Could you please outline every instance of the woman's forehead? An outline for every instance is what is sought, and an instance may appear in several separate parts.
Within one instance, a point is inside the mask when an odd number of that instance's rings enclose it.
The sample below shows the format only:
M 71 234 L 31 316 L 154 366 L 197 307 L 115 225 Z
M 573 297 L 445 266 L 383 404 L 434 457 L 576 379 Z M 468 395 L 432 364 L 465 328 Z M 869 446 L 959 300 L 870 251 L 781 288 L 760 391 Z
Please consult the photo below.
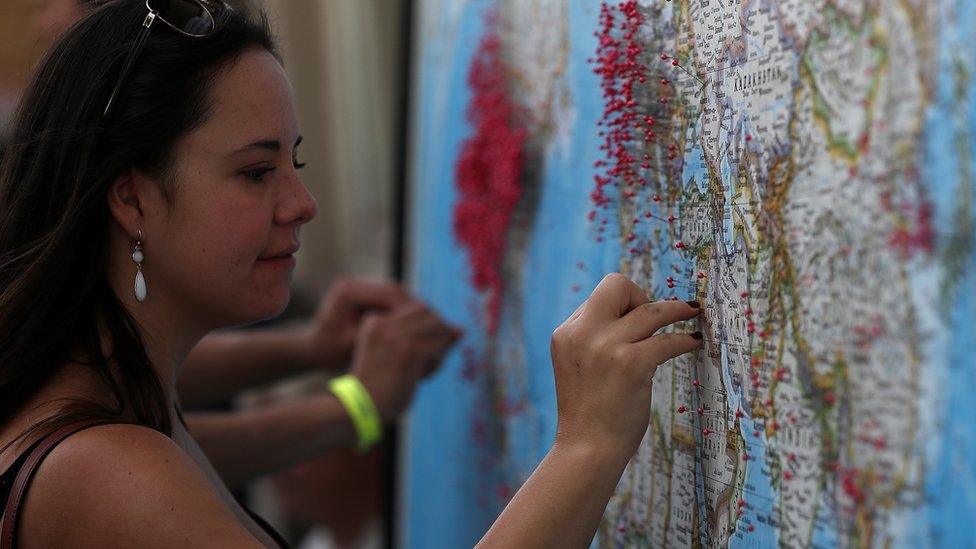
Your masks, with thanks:
M 232 65 L 218 74 L 209 91 L 210 109 L 208 119 L 189 138 L 196 141 L 210 141 L 221 150 L 235 151 L 256 141 L 279 140 L 289 149 L 298 135 L 298 128 L 290 85 L 281 66 L 275 57 L 263 49 L 251 49 L 242 54 Z

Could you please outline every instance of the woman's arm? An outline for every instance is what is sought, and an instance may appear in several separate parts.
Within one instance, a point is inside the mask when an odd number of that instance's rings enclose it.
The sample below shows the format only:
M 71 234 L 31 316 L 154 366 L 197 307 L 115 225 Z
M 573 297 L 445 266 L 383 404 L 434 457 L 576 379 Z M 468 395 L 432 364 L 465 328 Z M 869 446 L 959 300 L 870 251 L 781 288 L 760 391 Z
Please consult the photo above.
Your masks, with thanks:
M 313 361 L 306 355 L 305 334 L 301 327 L 278 328 L 221 331 L 209 334 L 196 345 L 182 366 L 178 386 L 181 404 L 188 409 L 199 408 L 226 401 L 243 390 L 313 369 Z
M 653 334 L 671 323 L 695 318 L 701 310 L 696 302 L 649 302 L 639 287 L 622 275 L 612 274 L 603 279 L 591 296 L 553 333 L 551 350 L 556 384 L 558 419 L 556 440 L 546 457 L 515 496 L 479 544 L 482 548 L 495 547 L 516 548 L 587 547 L 591 542 L 614 488 L 645 433 L 649 422 L 652 377 L 658 365 L 669 359 L 700 347 L 703 334 Z
M 192 435 L 226 483 L 233 486 L 319 455 L 334 447 L 351 445 L 357 440 L 353 425 L 340 401 L 322 386 L 322 395 L 252 410 L 226 413 L 187 413 L 186 418 Z M 408 404 L 419 380 L 433 371 L 461 335 L 422 303 L 409 302 L 384 315 L 371 314 L 364 318 L 356 342 L 350 373 L 359 379 L 370 395 L 383 422 L 392 422 Z
M 631 456 L 619 449 L 603 448 L 593 445 L 554 444 L 544 459 L 508 505 L 481 542 L 478 547 L 516 547 L 520 548 L 551 547 L 587 547 L 591 541 L 603 515 L 607 503 Z
M 356 433 L 346 411 L 337 398 L 326 392 L 323 386 L 323 395 L 251 410 L 220 413 L 186 413 L 189 430 L 225 483 L 233 488 L 254 479 L 320 455 L 330 449 L 355 444 Z

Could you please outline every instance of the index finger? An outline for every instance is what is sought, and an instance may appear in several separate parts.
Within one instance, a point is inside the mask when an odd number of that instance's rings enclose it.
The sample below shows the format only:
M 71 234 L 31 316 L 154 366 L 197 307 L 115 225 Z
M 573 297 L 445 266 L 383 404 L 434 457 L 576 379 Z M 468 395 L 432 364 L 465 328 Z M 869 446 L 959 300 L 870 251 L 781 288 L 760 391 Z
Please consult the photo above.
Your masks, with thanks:
M 594 290 L 588 300 L 587 310 L 592 310 L 601 316 L 615 320 L 622 317 L 635 308 L 649 301 L 641 287 L 625 276 L 619 273 L 610 273 L 604 277 Z

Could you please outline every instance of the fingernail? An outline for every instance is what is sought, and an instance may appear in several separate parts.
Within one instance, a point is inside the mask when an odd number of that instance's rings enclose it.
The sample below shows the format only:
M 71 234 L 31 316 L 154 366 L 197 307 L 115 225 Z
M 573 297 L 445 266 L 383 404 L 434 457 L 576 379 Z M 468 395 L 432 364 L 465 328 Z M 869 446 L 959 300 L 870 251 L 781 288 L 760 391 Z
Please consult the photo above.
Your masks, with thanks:
M 697 309 L 700 308 L 700 303 L 697 301 L 687 301 L 686 304 L 693 308 Z
M 701 331 L 697 331 L 689 335 L 695 339 L 698 340 L 702 340 L 703 338 L 703 334 Z

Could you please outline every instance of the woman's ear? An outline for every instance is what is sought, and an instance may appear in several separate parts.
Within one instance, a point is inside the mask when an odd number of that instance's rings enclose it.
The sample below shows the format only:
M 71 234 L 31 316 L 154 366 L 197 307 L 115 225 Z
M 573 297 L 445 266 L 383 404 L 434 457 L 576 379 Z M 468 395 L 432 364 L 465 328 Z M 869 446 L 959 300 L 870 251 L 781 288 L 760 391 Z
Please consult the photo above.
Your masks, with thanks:
M 122 173 L 109 187 L 107 200 L 111 214 L 120 226 L 133 238 L 148 225 L 148 215 L 160 209 L 159 202 L 161 198 L 156 182 L 140 172 L 130 169 Z

